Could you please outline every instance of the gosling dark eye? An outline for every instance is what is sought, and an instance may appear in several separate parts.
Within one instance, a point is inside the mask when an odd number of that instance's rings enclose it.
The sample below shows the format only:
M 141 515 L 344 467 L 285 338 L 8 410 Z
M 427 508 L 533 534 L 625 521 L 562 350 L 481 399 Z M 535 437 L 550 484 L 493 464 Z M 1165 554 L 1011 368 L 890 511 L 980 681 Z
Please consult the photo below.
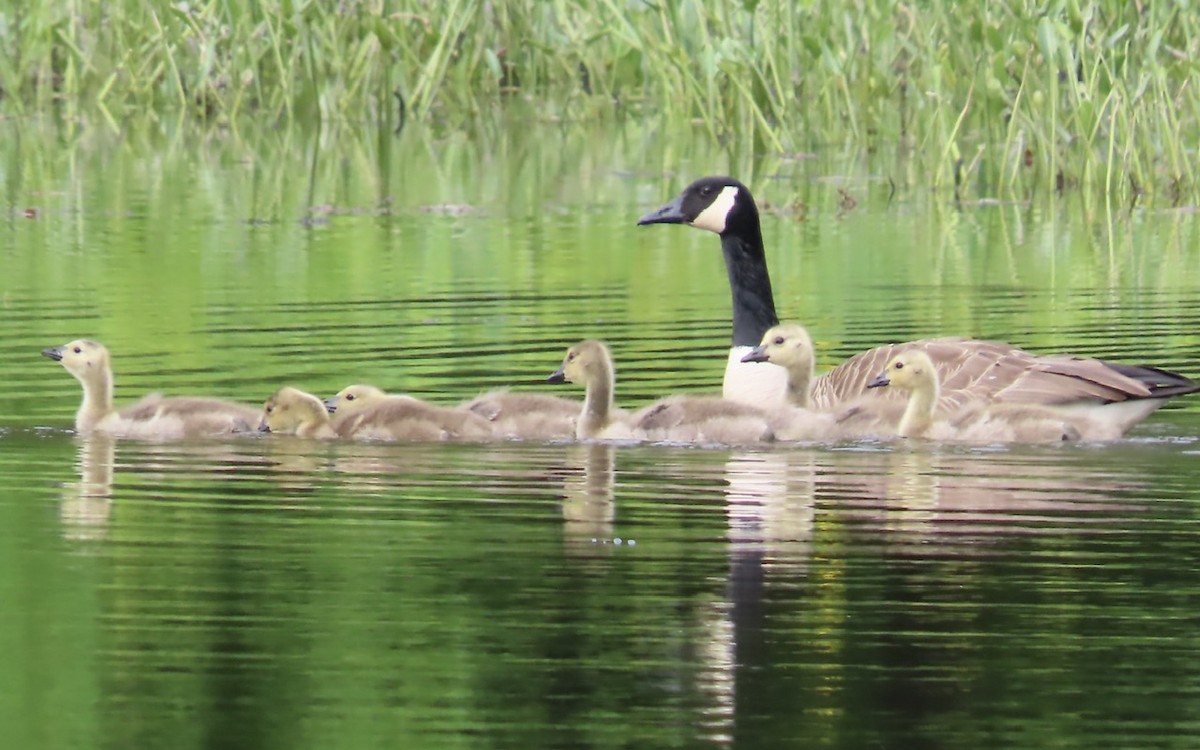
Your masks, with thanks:
M 274 412 L 275 408 L 273 405 L 269 405 L 265 407 L 265 411 L 267 414 L 271 414 Z
M 568 354 L 567 359 L 568 362 L 574 361 L 576 357 L 576 353 L 572 352 Z
M 781 336 L 779 336 L 775 338 L 774 343 L 776 345 L 782 345 L 785 343 L 785 339 Z
M 902 362 L 898 362 L 894 364 L 894 369 L 899 370 L 903 369 L 904 365 Z
M 346 401 L 351 401 L 355 400 L 355 396 L 352 394 L 348 394 L 344 397 Z
M 77 346 L 73 348 L 74 353 L 79 354 L 82 352 L 81 347 Z

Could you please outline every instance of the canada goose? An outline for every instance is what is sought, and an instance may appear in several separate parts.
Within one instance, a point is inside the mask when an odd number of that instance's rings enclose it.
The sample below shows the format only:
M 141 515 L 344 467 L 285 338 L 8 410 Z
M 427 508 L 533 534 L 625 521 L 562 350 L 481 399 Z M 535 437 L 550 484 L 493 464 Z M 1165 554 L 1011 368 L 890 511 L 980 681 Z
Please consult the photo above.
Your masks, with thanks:
M 744 355 L 740 361 L 744 363 L 771 363 L 783 368 L 786 376 L 786 401 L 795 407 L 806 408 L 810 406 L 810 389 L 815 376 L 815 352 L 811 335 L 802 325 L 788 323 L 772 326 L 763 335 L 759 344 Z
M 334 414 L 344 418 L 363 413 L 370 406 L 386 402 L 393 403 L 402 401 L 420 403 L 418 399 L 400 394 L 390 394 L 375 386 L 367 384 L 355 384 L 344 388 L 332 397 L 323 401 L 324 407 L 329 414 Z
M 201 397 L 167 397 L 156 392 L 117 412 L 113 404 L 114 380 L 109 352 L 101 343 L 79 338 L 62 346 L 43 349 L 42 355 L 58 362 L 82 384 L 83 399 L 75 420 L 75 430 L 83 436 L 94 431 L 116 436 L 166 440 L 254 431 L 259 411 L 250 406 L 215 398 Z
M 776 366 L 743 363 L 741 358 L 759 343 L 765 331 L 779 322 L 775 309 L 772 290 L 762 241 L 759 214 L 751 192 L 738 181 L 728 177 L 707 177 L 694 182 L 672 201 L 640 218 L 637 225 L 662 224 L 686 224 L 719 234 L 732 295 L 732 344 L 723 381 L 723 397 L 757 406 L 781 403 L 785 398 L 786 373 Z
M 616 414 L 612 406 L 615 379 L 612 357 L 606 345 L 595 339 L 580 342 L 569 348 L 559 369 L 549 376 L 549 382 L 571 382 L 586 385 L 585 402 L 576 426 L 576 438 L 581 439 L 647 439 L 685 442 L 746 443 L 774 439 L 766 415 L 756 408 L 714 397 L 676 396 L 665 398 L 632 415 Z
M 491 439 L 494 435 L 491 424 L 484 418 L 468 410 L 438 406 L 407 395 L 391 395 L 374 386 L 362 384 L 347 386 L 325 403 L 328 410 L 336 414 L 335 427 L 340 435 L 356 438 L 405 441 L 468 440 L 474 441 Z
M 332 425 L 329 413 L 324 404 L 318 397 L 289 386 L 285 386 L 276 391 L 264 404 L 259 427 L 259 431 L 281 434 L 290 434 L 307 438 L 331 439 L 339 436 Z
M 963 406 L 943 421 L 935 421 L 934 415 L 940 388 L 934 363 L 926 352 L 920 349 L 911 349 L 894 356 L 884 370 L 868 384 L 869 389 L 890 386 L 908 394 L 907 404 L 896 433 L 902 437 L 928 437 L 932 439 L 968 442 L 1041 442 L 1085 439 L 1111 439 L 1121 436 L 1109 424 L 1089 420 L 1083 415 L 1032 404 L 994 404 L 976 403 Z
M 793 407 L 772 414 L 772 425 L 780 441 L 811 440 L 842 440 L 872 436 L 879 437 L 892 435 L 903 411 L 901 403 L 881 403 L 882 399 L 861 398 L 838 403 L 833 410 L 823 411 L 812 408 L 810 393 L 815 374 L 815 352 L 811 336 L 804 326 L 793 323 L 784 323 L 772 327 L 764 333 L 761 343 L 742 357 L 743 362 L 767 362 L 783 367 L 787 375 L 786 401 Z
M 710 396 L 677 395 L 664 398 L 634 414 L 632 420 L 634 427 L 649 439 L 658 441 L 726 444 L 731 445 L 774 441 L 776 437 L 773 418 L 760 408 L 720 397 Z
M 956 412 L 966 406 L 976 404 L 1023 405 L 1052 408 L 1069 416 L 1079 416 L 1096 425 L 1096 436 L 1122 434 L 1175 396 L 1196 392 L 1200 385 L 1184 376 L 1153 367 L 1129 365 L 1068 355 L 1035 355 L 1005 343 L 955 338 L 939 338 L 882 346 L 854 356 L 817 380 L 811 393 L 814 404 L 837 403 L 862 391 L 880 370 L 901 353 L 922 350 L 935 365 L 940 394 L 935 411 L 940 416 Z
M 496 390 L 479 395 L 460 406 L 490 421 L 497 435 L 518 439 L 544 439 L 569 438 L 575 436 L 575 425 L 583 404 L 579 401 L 545 394 L 523 393 Z
M 614 409 L 613 402 L 615 375 L 611 355 L 606 345 L 599 340 L 589 339 L 569 347 L 560 367 L 546 379 L 551 383 L 569 382 L 583 385 L 585 389 L 585 398 L 576 423 L 575 438 L 580 439 L 638 439 L 639 437 L 626 421 L 625 415 Z
M 858 354 L 815 380 L 811 392 L 812 405 L 821 410 L 861 395 L 868 382 L 900 351 L 916 347 L 925 349 L 937 368 L 941 389 L 941 408 L 960 406 L 975 401 L 1034 404 L 1079 410 L 1122 433 L 1173 397 L 1199 391 L 1200 385 L 1181 375 L 1146 366 L 1133 366 L 1065 355 L 1037 356 L 1005 343 L 955 338 L 941 338 L 880 347 Z M 769 328 L 778 323 L 762 241 L 758 211 L 748 188 L 730 177 L 706 177 L 693 182 L 673 201 L 639 219 L 639 225 L 663 223 L 687 224 L 719 234 L 726 262 L 733 303 L 733 345 L 722 388 L 726 397 L 754 404 L 776 404 L 785 397 L 786 377 L 781 369 L 744 370 L 762 365 L 742 364 L 741 359 Z

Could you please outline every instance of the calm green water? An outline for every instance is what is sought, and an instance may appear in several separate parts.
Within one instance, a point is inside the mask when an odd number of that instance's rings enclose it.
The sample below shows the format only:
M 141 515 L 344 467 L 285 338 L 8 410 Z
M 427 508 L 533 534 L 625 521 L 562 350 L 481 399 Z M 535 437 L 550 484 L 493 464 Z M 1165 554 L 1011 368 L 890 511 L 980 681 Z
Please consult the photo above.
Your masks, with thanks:
M 332 444 L 261 438 L 170 444 L 78 440 L 69 431 L 79 386 L 39 350 L 86 334 L 114 350 L 120 402 L 153 390 L 218 394 L 258 403 L 284 382 L 324 395 L 359 381 L 449 402 L 497 385 L 538 390 L 568 344 L 587 335 L 608 339 L 619 361 L 619 400 L 632 406 L 671 391 L 718 389 L 728 340 L 729 297 L 716 239 L 685 228 L 634 228 L 633 221 L 701 173 L 735 172 L 775 208 L 763 225 L 781 313 L 811 325 L 825 365 L 867 346 L 905 337 L 950 333 L 1002 338 L 1042 351 L 1072 351 L 1200 374 L 1200 227 L 1190 211 L 1109 208 L 1079 195 L 960 209 L 916 186 L 919 169 L 900 160 L 761 159 L 715 150 L 700 137 L 633 124 L 603 131 L 528 123 L 476 133 L 131 132 L 123 136 L 29 125 L 27 136 L 0 144 L 5 241 L 0 256 L 0 578 L 0 732 L 13 747 L 482 747 L 1189 748 L 1200 730 L 1200 399 L 1180 400 L 1116 444 L 994 449 L 869 444 L 729 450 L 553 444 L 435 445 Z

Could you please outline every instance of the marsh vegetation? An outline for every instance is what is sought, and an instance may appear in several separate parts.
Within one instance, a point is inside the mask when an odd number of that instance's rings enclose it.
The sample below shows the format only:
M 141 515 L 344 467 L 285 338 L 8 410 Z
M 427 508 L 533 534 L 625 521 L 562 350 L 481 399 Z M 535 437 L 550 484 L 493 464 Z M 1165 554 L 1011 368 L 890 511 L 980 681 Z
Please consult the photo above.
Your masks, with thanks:
M 407 119 L 452 129 L 506 112 L 543 120 L 602 121 L 628 117 L 692 123 L 714 141 L 796 158 L 828 148 L 855 153 L 897 149 L 913 156 L 891 178 L 946 190 L 966 199 L 1022 199 L 1039 190 L 1087 190 L 1126 205 L 1147 200 L 1173 205 L 1197 201 L 1193 145 L 1200 140 L 1200 92 L 1192 82 L 1200 62 L 1200 18 L 1183 4 L 1115 0 L 996 3 L 746 0 L 740 2 L 579 0 L 488 2 L 481 0 L 363 0 L 232 3 L 215 0 L 162 4 L 131 0 L 34 4 L 4 0 L 0 8 L 0 84 L 9 116 L 46 111 L 91 118 L 121 129 L 130 118 L 193 119 L 235 126 L 241 121 L 373 121 L 393 127 Z

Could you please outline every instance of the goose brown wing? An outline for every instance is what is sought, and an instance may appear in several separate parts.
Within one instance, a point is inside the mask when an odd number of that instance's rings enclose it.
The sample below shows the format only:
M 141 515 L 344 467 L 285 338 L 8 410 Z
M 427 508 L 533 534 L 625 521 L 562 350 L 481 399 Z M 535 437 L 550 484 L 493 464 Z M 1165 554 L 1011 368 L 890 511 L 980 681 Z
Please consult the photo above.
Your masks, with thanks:
M 814 380 L 810 397 L 814 409 L 828 410 L 866 396 L 872 399 L 901 402 L 906 399 L 899 390 L 887 388 L 868 389 L 867 384 L 882 372 L 893 358 L 900 353 L 915 348 L 924 349 L 936 365 L 943 385 L 943 403 L 947 409 L 976 397 L 974 389 L 969 394 L 963 390 L 974 383 L 973 370 L 999 360 L 1004 350 L 993 343 L 953 337 L 892 344 L 874 348 L 855 355 L 833 369 Z M 969 344 L 982 345 L 972 349 Z
M 944 338 L 916 341 L 878 347 L 856 355 L 821 377 L 813 384 L 812 401 L 819 408 L 827 409 L 866 394 L 866 384 L 883 370 L 891 358 L 902 351 L 918 347 L 926 352 L 937 367 L 941 389 L 938 412 L 951 411 L 975 402 L 991 402 L 1056 406 L 1083 403 L 1102 404 L 1137 399 L 1168 397 L 1200 390 L 1200 384 L 1177 374 L 1151 367 L 1115 364 L 1096 359 L 1062 355 L 1038 356 L 1006 343 L 956 338 Z M 897 398 L 898 394 L 882 393 L 882 397 Z
M 992 400 L 1001 403 L 1055 405 L 1083 402 L 1107 403 L 1151 397 L 1152 391 L 1146 385 L 1110 367 L 1100 360 L 1065 356 L 1047 356 L 1033 359 L 1025 369 L 1016 373 L 993 395 Z

